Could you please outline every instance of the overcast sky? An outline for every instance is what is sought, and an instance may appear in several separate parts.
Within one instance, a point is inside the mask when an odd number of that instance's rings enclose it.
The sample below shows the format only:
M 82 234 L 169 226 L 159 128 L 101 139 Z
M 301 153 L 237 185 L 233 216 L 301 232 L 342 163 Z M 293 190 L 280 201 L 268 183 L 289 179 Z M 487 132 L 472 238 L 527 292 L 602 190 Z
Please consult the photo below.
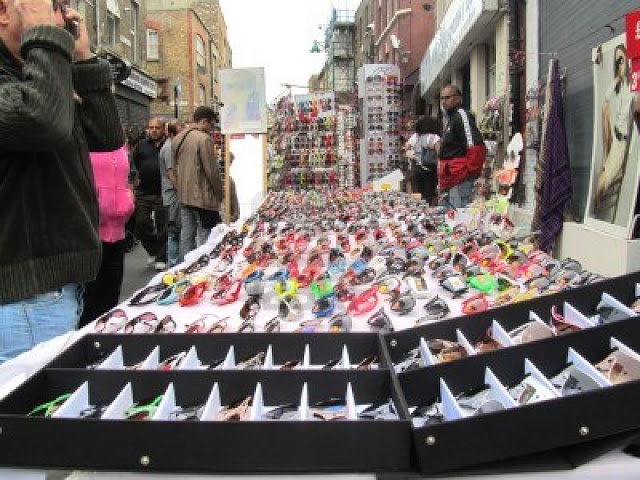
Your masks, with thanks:
M 233 56 L 233 68 L 265 67 L 266 94 L 268 103 L 287 89 L 281 84 L 307 85 L 309 76 L 319 72 L 324 62 L 324 53 L 309 53 L 314 40 L 324 40 L 324 29 L 330 18 L 333 6 L 339 10 L 349 9 L 354 11 L 361 0 L 220 0 L 228 31 L 227 33 Z M 305 93 L 306 89 L 293 88 L 293 94 Z

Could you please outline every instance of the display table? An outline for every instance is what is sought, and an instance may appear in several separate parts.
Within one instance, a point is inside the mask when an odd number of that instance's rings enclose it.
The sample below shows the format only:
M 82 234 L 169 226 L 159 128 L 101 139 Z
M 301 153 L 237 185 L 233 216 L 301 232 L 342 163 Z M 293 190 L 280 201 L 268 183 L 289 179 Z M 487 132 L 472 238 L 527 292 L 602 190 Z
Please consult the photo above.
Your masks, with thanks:
M 344 301 L 332 318 L 345 316 L 341 308 L 354 313 L 344 329 L 327 328 L 325 316 L 309 331 L 295 328 L 309 319 L 309 311 L 296 320 L 280 315 L 276 286 L 251 294 L 248 265 L 239 254 L 245 239 L 239 230 L 226 236 L 230 227 L 218 226 L 204 247 L 189 254 L 180 268 L 195 268 L 201 278 L 230 276 L 247 290 L 245 297 L 218 306 L 201 296 L 192 304 L 131 301 L 114 318 L 116 329 L 97 332 L 94 324 L 48 342 L 0 366 L 0 455 L 5 465 L 136 471 L 130 478 L 160 477 L 167 472 L 218 472 L 195 477 L 212 478 L 267 472 L 272 476 L 284 471 L 307 477 L 309 471 L 330 478 L 421 478 L 417 472 L 462 472 L 467 467 L 482 478 L 588 478 L 602 475 L 600 468 L 636 473 L 637 460 L 614 449 L 628 442 L 640 424 L 637 410 L 630 407 L 640 384 L 615 385 L 612 379 L 596 372 L 596 389 L 574 397 L 549 382 L 568 361 L 588 370 L 615 347 L 638 359 L 640 326 L 629 306 L 638 296 L 640 274 L 592 282 L 577 289 L 560 289 L 560 293 L 461 316 L 460 292 L 423 271 L 429 288 L 414 289 L 416 296 L 407 310 L 394 309 L 384 330 L 364 316 L 376 306 L 390 308 L 380 285 L 365 281 L 352 284 L 356 296 L 366 292 L 376 305 L 361 312 Z M 354 266 L 365 257 L 356 235 L 370 236 L 366 229 L 325 238 L 323 255 L 339 248 Z M 460 398 L 475 387 L 490 389 L 501 409 L 463 414 Z M 515 331 L 531 323 L 550 329 L 549 315 L 577 328 L 567 333 L 553 329 L 551 336 L 516 341 Z M 538 407 L 509 391 L 533 376 L 549 394 Z M 193 328 L 201 316 L 228 316 L 222 334 Z M 446 298 L 445 315 L 418 321 L 428 298 Z M 464 355 L 446 360 L 430 348 L 456 340 Z M 257 302 L 263 306 L 253 313 L 251 330 L 242 330 L 242 300 Z M 377 231 L 401 237 L 423 227 L 393 224 Z M 495 350 L 481 350 L 477 340 L 487 332 L 494 332 Z M 428 424 L 429 407 L 437 397 L 440 421 Z M 267 412 L 293 406 L 293 417 L 268 417 Z M 282 319 L 282 335 L 264 327 L 276 315 Z M 77 472 L 74 478 L 110 478 L 108 473 Z M 409 353 L 418 361 L 414 369 L 398 369 Z M 2 478 L 19 478 L 29 470 L 6 470 Z M 235 418 L 221 414 L 235 411 L 238 398 L 246 409 Z M 600 304 L 619 315 L 615 321 L 607 321 Z M 197 406 L 193 417 L 170 416 Z M 311 292 L 302 291 L 300 303 L 310 306 Z M 174 323 L 171 330 L 157 330 L 167 318 Z M 387 268 L 398 264 L 396 254 L 387 256 Z M 82 415 L 90 408 L 103 412 L 94 417 Z M 432 252 L 430 262 L 449 261 Z M 143 405 L 142 418 L 128 413 Z M 208 280 L 192 281 L 191 286 L 208 285 Z M 375 416 L 360 415 L 374 405 Z M 149 283 L 154 285 L 165 279 L 160 274 Z M 347 475 L 338 472 L 385 472 Z M 46 415 L 32 415 L 45 407 Z M 65 437 L 64 445 L 51 441 Z M 262 355 L 258 363 L 246 363 Z

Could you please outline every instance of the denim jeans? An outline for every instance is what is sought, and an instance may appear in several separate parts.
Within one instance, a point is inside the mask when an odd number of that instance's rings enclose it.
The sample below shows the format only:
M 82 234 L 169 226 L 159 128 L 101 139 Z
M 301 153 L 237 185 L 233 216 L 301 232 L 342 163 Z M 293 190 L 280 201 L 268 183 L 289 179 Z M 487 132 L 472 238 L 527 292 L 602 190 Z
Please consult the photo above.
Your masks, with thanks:
M 471 203 L 475 178 L 468 177 L 461 183 L 452 187 L 448 190 L 449 204 L 455 208 L 462 208 L 467 206 Z
M 60 335 L 68 333 L 76 328 L 82 309 L 82 288 L 76 283 L 67 285 L 63 288 L 10 304 L 0 305 L 0 363 L 15 357 L 38 344 Z
M 181 205 L 180 210 L 181 225 L 180 236 L 180 258 L 184 259 L 184 255 L 207 242 L 211 229 L 202 227 L 201 221 L 197 209 L 186 205 Z

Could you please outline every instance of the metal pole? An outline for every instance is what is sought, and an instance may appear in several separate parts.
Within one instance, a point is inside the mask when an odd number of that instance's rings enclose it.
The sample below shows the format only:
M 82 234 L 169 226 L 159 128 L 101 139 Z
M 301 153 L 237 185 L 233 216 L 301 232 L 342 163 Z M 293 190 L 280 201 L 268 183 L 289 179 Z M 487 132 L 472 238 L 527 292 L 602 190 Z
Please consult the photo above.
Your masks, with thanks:
M 177 120 L 178 118 L 178 98 L 179 94 L 178 89 L 179 89 L 178 85 L 175 85 L 174 88 L 174 116 Z

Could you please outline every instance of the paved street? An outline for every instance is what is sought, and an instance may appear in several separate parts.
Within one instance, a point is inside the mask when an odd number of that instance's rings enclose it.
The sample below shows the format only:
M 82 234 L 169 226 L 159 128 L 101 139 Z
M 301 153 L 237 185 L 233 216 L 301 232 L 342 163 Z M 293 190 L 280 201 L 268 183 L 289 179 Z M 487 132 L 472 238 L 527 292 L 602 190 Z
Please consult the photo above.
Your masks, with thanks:
M 135 249 L 130 253 L 126 254 L 125 259 L 125 266 L 123 282 L 121 290 L 120 301 L 124 301 L 136 291 L 147 284 L 156 273 L 152 266 L 147 265 L 147 253 L 139 242 Z

